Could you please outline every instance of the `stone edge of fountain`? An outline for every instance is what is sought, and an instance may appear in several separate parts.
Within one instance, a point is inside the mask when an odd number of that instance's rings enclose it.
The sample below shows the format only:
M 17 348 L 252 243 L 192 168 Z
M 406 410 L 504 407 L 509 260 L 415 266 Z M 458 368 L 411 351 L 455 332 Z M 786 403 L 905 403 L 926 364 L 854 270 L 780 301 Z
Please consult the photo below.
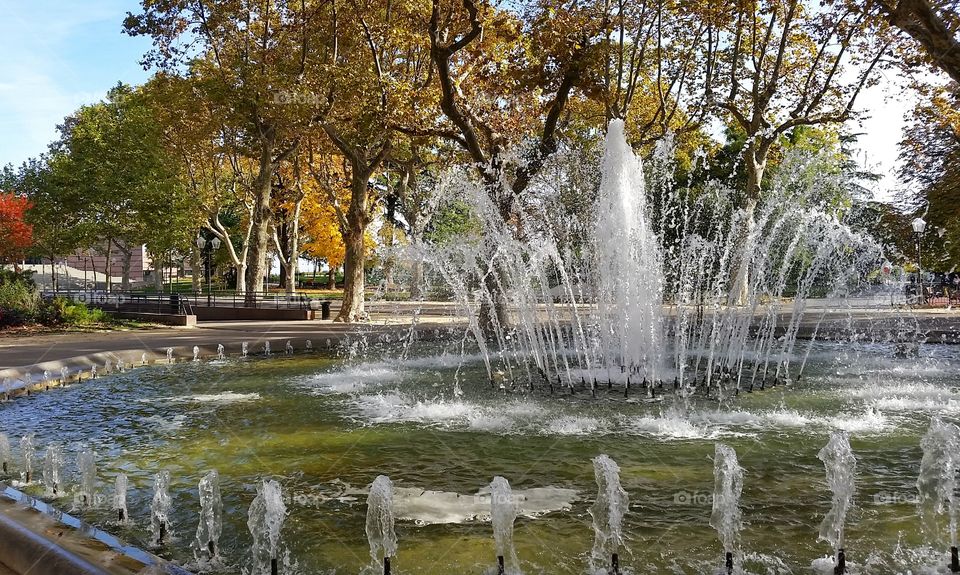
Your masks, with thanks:
M 79 575 L 111 575 L 146 572 L 173 575 L 192 575 L 187 571 L 150 553 L 126 544 L 118 538 L 59 510 L 0 481 L 0 554 L 3 564 L 17 572 L 35 575 L 57 575 L 64 573 Z M 34 512 L 29 524 L 23 517 L 17 517 L 16 510 Z M 106 547 L 107 553 L 96 555 L 89 550 Z M 63 538 L 65 529 L 80 538 Z M 74 549 L 81 545 L 86 552 L 82 556 Z

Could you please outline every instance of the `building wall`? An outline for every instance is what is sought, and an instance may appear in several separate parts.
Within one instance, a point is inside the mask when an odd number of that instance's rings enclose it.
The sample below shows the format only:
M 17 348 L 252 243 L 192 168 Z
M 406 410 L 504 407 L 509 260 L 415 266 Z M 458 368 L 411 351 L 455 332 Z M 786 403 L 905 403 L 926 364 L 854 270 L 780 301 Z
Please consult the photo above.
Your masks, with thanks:
M 92 249 L 79 251 L 64 258 L 62 263 L 79 270 L 86 270 L 104 273 L 107 262 L 104 249 Z M 135 282 L 144 281 L 144 272 L 150 268 L 151 262 L 144 244 L 134 248 L 132 252 L 130 270 L 130 280 Z M 123 272 L 123 253 L 114 247 L 111 251 L 110 275 L 114 277 L 121 277 Z

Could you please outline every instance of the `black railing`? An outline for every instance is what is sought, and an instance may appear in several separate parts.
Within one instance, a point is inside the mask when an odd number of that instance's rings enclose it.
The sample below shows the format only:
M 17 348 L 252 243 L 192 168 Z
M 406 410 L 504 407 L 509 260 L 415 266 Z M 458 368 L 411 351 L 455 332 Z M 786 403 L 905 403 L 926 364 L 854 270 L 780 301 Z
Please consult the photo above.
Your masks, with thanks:
M 60 297 L 96 308 L 110 311 L 182 315 L 195 308 L 207 307 L 291 310 L 320 309 L 324 301 L 299 294 L 289 295 L 285 294 L 261 293 L 248 296 L 232 292 L 154 294 L 137 293 L 113 291 L 109 292 L 74 290 L 53 290 L 42 293 L 43 297 Z

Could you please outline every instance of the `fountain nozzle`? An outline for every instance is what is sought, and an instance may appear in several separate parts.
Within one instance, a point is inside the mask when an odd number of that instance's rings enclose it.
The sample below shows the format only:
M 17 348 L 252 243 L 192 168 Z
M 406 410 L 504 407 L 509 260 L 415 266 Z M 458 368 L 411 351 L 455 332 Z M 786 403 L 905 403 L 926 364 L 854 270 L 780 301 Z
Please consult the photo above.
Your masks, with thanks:
M 725 556 L 725 568 L 728 575 L 733 573 L 734 566 L 733 557 L 733 553 L 728 551 Z
M 951 546 L 950 552 L 951 556 L 950 570 L 952 573 L 956 573 L 960 572 L 960 557 L 958 557 L 958 546 Z
M 610 575 L 621 575 L 619 564 L 619 557 L 617 553 L 613 553 L 611 560 L 611 566 Z
M 498 569 L 497 573 L 499 574 L 497 575 L 504 575 L 505 573 L 504 558 L 502 555 L 497 557 Z
M 125 516 L 124 509 L 120 508 L 122 509 L 118 509 L 118 520 L 121 524 L 125 521 Z
M 383 571 L 384 575 L 390 575 L 391 573 L 391 568 L 390 557 L 384 557 L 384 563 L 383 565 L 384 569 Z
M 836 560 L 836 565 L 834 568 L 834 575 L 842 575 L 847 572 L 845 561 L 845 554 L 844 549 L 838 549 Z
M 276 558 L 271 558 L 271 575 L 278 575 L 278 563 Z

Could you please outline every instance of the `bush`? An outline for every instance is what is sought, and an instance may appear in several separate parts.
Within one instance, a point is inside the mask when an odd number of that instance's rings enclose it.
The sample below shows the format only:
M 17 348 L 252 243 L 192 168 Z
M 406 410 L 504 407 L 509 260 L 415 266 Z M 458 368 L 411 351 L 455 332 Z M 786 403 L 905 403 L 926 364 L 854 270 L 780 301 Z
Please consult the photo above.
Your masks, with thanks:
M 68 305 L 67 300 L 57 297 L 49 299 L 42 299 L 37 307 L 36 314 L 36 321 L 46 326 L 55 326 L 63 324 L 65 311 Z
M 33 321 L 40 303 L 40 298 L 30 274 L 23 274 L 7 270 L 0 270 L 0 326 L 17 326 Z
M 94 308 L 89 308 L 85 305 L 80 303 L 67 302 L 62 315 L 64 324 L 74 326 L 82 326 L 109 322 L 109 316 L 100 309 Z

